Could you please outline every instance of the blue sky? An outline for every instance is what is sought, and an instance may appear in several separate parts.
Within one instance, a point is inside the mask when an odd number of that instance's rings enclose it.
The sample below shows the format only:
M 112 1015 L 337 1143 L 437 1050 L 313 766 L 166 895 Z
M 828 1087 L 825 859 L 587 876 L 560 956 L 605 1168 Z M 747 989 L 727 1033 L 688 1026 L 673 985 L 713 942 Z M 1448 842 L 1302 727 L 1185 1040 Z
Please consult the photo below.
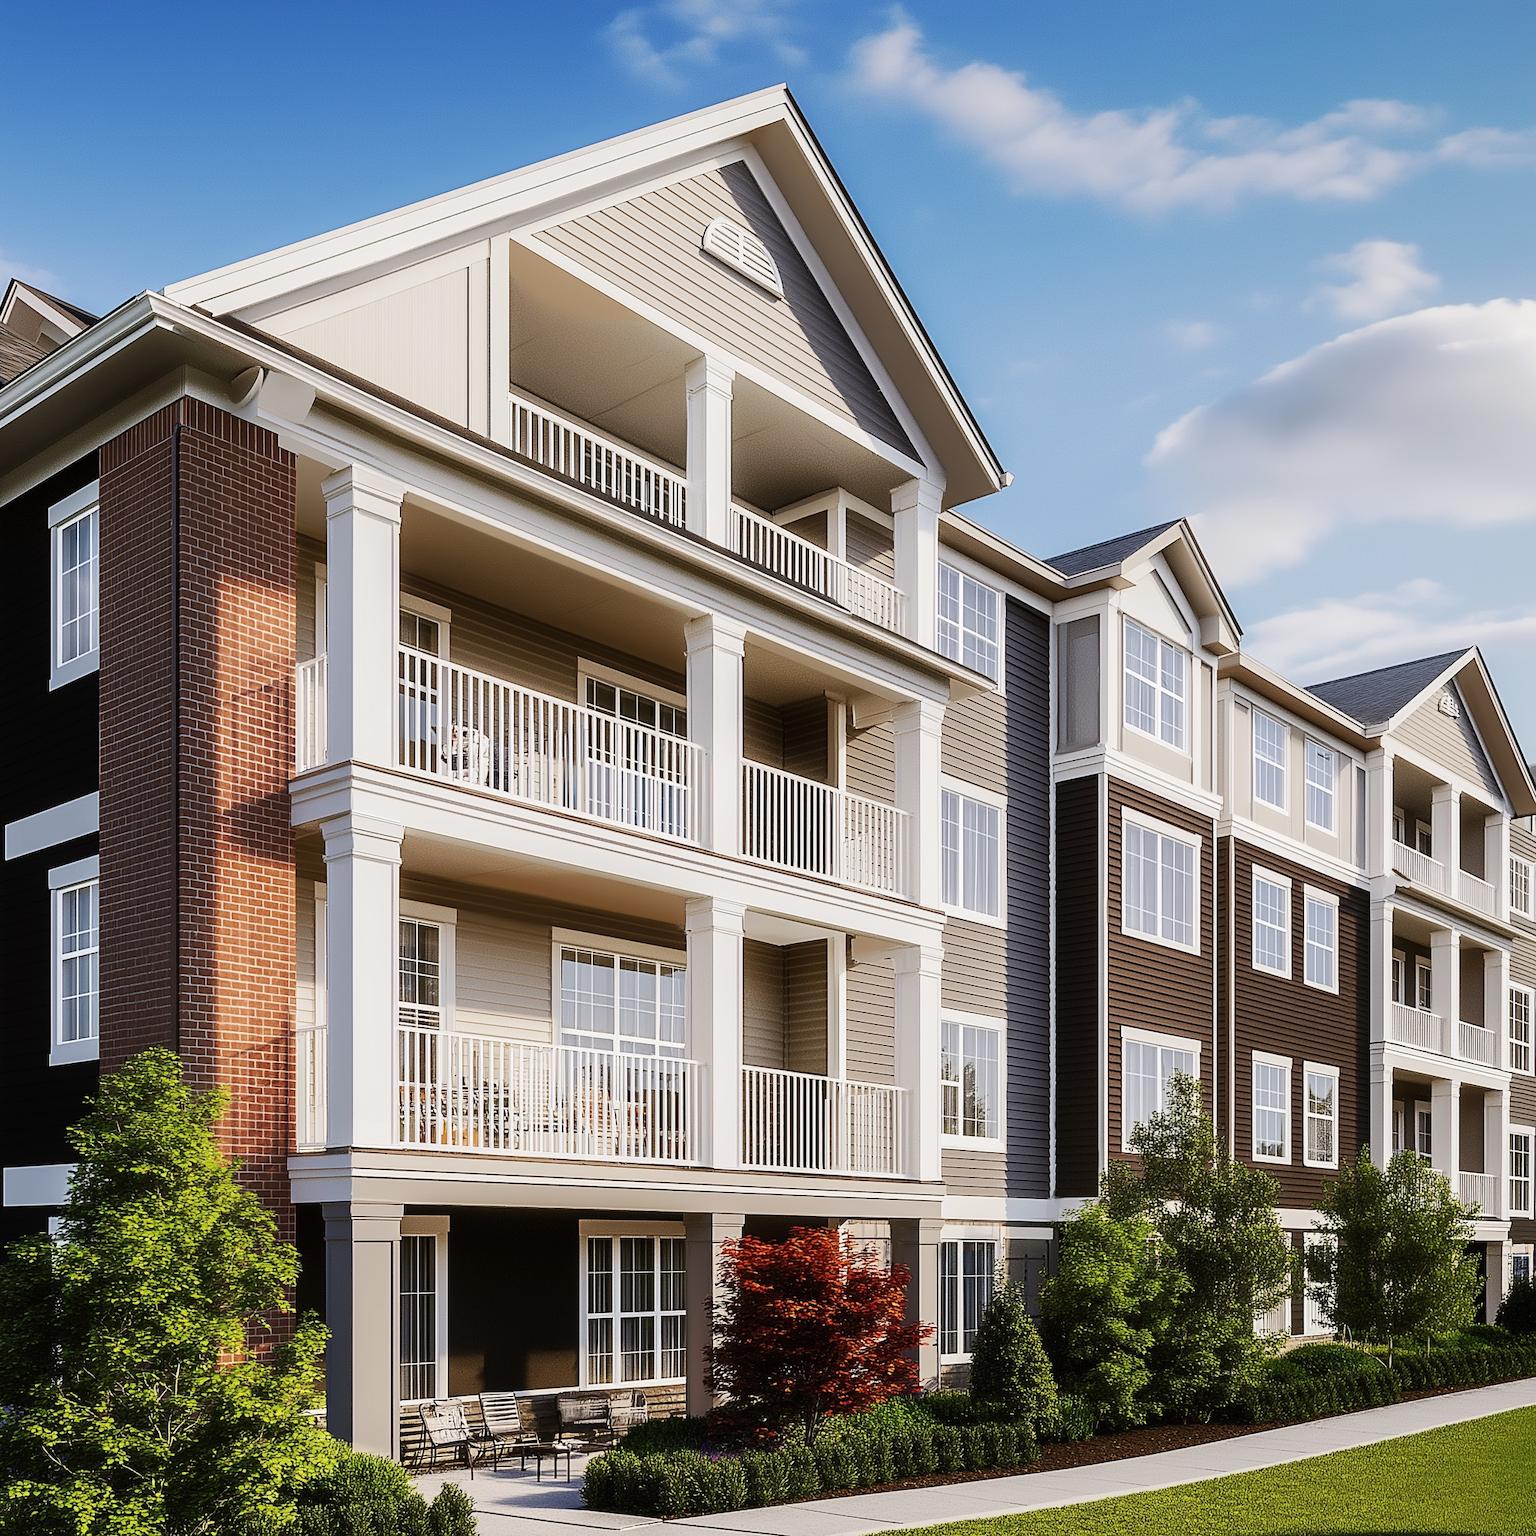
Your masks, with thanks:
M 819 4 L 798 0 L 657 0 L 657 4 L 439 5 L 431 13 L 382 0 L 366 6 L 157 7 L 152 30 L 131 6 L 72 7 L 67 69 L 58 69 L 58 13 L 33 8 L 8 18 L 11 68 L 0 116 L 0 272 L 20 271 L 100 310 L 137 291 L 764 84 L 788 79 L 998 448 L 1016 483 L 976 512 L 1041 555 L 1182 512 L 1195 516 L 1257 653 L 1305 681 L 1475 641 L 1484 645 L 1529 752 L 1536 737 L 1536 6 L 1492 3 L 1085 4 Z

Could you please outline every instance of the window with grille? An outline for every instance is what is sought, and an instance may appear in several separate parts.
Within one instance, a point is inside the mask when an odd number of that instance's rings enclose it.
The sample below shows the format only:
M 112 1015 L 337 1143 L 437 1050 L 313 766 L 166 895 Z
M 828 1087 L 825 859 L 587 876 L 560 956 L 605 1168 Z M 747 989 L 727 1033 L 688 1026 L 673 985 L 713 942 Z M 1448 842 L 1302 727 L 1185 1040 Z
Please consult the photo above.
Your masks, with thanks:
M 1288 727 L 1261 711 L 1255 710 L 1252 715 L 1254 796 L 1256 801 L 1282 811 L 1288 807 L 1287 781 Z
M 1304 903 L 1304 978 L 1307 985 L 1333 992 L 1338 991 L 1338 929 L 1339 907 L 1337 900 L 1307 888 Z
M 1290 976 L 1290 886 L 1287 880 L 1255 870 L 1253 877 L 1253 967 L 1280 976 Z
M 1002 809 L 996 804 L 947 789 L 941 792 L 941 875 L 942 899 L 946 906 L 986 917 L 998 917 L 1001 909 L 1001 871 Z
M 52 630 L 49 687 L 57 687 L 97 669 L 99 652 L 99 509 L 95 482 L 50 508 L 52 585 Z
M 1523 858 L 1512 856 L 1510 862 L 1510 904 L 1512 912 L 1516 915 L 1528 918 L 1533 916 L 1533 868 L 1531 862 Z
M 1122 1038 L 1122 1148 L 1129 1151 L 1132 1131 L 1168 1108 L 1170 1087 L 1176 1074 L 1199 1079 L 1199 1052 L 1192 1043 L 1133 1035 L 1127 1031 Z
M 995 1140 L 1001 1137 L 1001 1080 L 1002 1032 L 1000 1027 L 949 1018 L 942 1023 L 941 1080 L 942 1134 L 970 1139 Z
M 1536 1023 L 1536 994 L 1529 988 L 1516 986 L 1509 989 L 1510 1070 L 1529 1074 L 1533 1069 L 1533 1027 Z
M 1289 1161 L 1290 1060 L 1255 1052 L 1253 1059 L 1253 1152 L 1254 1158 L 1270 1161 Z
M 647 1055 L 682 1056 L 686 1040 L 686 966 L 642 956 L 564 944 L 559 948 L 561 1041 L 563 1045 Z
M 1123 922 L 1124 930 L 1189 950 L 1198 950 L 1196 861 L 1198 845 L 1128 817 L 1124 820 Z
M 406 1234 L 400 1239 L 400 1395 L 403 1402 L 428 1400 L 446 1396 L 446 1383 L 441 1379 L 439 1309 L 445 1300 L 439 1294 L 439 1236 Z
M 1186 723 L 1189 658 L 1187 652 L 1128 618 L 1124 621 L 1124 717 L 1126 725 L 1183 752 L 1187 747 Z
M 99 1012 L 99 902 L 98 861 L 94 858 L 50 871 L 52 955 L 50 1062 L 57 1063 L 96 1059 L 98 1052 Z
M 964 1240 L 940 1243 L 940 1354 L 946 1357 L 969 1357 L 980 1321 L 993 1296 L 998 1259 L 998 1244 L 990 1240 Z
M 1533 1214 L 1533 1153 L 1536 1134 L 1530 1127 L 1511 1127 L 1509 1135 L 1510 1199 L 1510 1215 L 1529 1217 Z
M 685 1374 L 686 1282 L 684 1238 L 657 1234 L 588 1235 L 585 1246 L 585 1340 L 583 1385 L 596 1386 L 681 1380 Z
M 399 926 L 399 1022 L 404 1026 L 438 1029 L 443 1025 L 443 932 L 438 923 L 402 917 Z
M 1305 819 L 1311 825 L 1330 834 L 1336 830 L 1336 784 L 1338 758 L 1332 750 L 1308 740 L 1305 747 Z
M 948 564 L 940 562 L 938 567 L 936 631 L 937 648 L 943 654 L 996 681 L 1000 678 L 1000 596 L 998 592 Z

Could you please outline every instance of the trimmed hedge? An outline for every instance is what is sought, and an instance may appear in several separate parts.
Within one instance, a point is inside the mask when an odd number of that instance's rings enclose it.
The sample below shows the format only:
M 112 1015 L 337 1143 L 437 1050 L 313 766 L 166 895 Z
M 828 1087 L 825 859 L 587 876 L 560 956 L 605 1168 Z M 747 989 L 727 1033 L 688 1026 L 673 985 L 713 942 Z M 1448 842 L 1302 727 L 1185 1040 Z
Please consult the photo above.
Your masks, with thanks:
M 1497 1344 L 1478 1336 L 1464 1337 L 1459 1341 L 1434 1344 L 1422 1351 L 1400 1349 L 1394 1353 L 1391 1369 L 1403 1391 L 1426 1390 L 1482 1385 L 1536 1375 L 1536 1341 L 1514 1336 L 1504 1343 Z
M 591 1509 L 668 1518 L 714 1513 L 804 1499 L 933 1475 L 1022 1467 L 1038 1458 L 1038 1441 L 1029 1426 L 1004 1423 L 948 1424 L 933 1422 L 920 1411 L 875 1412 L 829 1422 L 812 1448 L 792 1442 L 774 1448 L 719 1455 L 688 1448 L 637 1454 L 626 1446 L 593 1458 L 587 1467 L 583 1487 L 584 1503 Z

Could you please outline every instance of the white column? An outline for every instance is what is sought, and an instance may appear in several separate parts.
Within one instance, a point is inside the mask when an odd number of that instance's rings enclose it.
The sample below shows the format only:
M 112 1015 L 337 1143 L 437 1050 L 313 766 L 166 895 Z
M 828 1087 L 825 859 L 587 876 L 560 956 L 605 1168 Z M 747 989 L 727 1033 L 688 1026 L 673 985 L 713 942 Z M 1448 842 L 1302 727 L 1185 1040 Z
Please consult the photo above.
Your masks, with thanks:
M 1374 878 L 1390 873 L 1392 868 L 1392 834 L 1394 791 L 1393 756 L 1385 751 L 1375 751 L 1368 756 L 1366 767 L 1366 789 L 1367 805 L 1358 812 L 1367 816 L 1367 875 Z
M 689 737 L 705 749 L 707 847 L 733 855 L 741 850 L 744 626 L 718 614 L 707 614 L 691 620 L 685 627 Z
M 1379 1044 L 1390 1039 L 1389 1024 L 1391 1011 L 1394 937 L 1394 906 L 1385 902 L 1372 912 L 1370 927 L 1370 988 L 1369 999 L 1370 1041 Z
M 1508 1244 L 1503 1241 L 1491 1241 L 1485 1244 L 1485 1292 L 1483 1321 L 1493 1323 L 1506 1291 L 1506 1269 L 1509 1261 Z
M 896 487 L 891 496 L 894 530 L 896 584 L 906 597 L 908 634 L 920 644 L 934 649 L 937 583 L 938 532 L 943 486 L 928 479 L 914 479 Z
M 328 478 L 322 487 L 327 509 L 327 737 L 329 757 L 336 762 L 359 761 L 394 767 L 396 759 L 399 543 L 403 487 L 363 465 L 351 465 Z
M 1454 1193 L 1459 1194 L 1460 1140 L 1460 1104 L 1462 1084 L 1459 1079 L 1436 1078 L 1432 1083 L 1431 1100 L 1431 1162 L 1450 1182 Z
M 399 825 L 352 816 L 322 824 L 327 888 L 327 1145 L 333 1149 L 389 1147 L 394 1139 L 399 883 L 403 830 Z
M 690 530 L 718 545 L 729 545 L 728 511 L 732 492 L 731 462 L 733 371 L 717 358 L 702 355 L 689 364 L 685 374 L 687 405 L 687 525 Z
M 941 1002 L 942 948 L 912 945 L 894 950 L 892 958 L 895 981 L 895 1069 L 897 1085 L 906 1091 L 908 1172 L 923 1181 L 937 1181 L 941 1176 L 941 1098 L 939 1084 L 942 1006 Z
M 1372 1160 L 1382 1169 L 1387 1168 L 1393 1154 L 1392 1136 L 1393 1130 L 1394 1079 L 1392 1069 L 1384 1062 L 1382 1050 L 1378 1047 L 1371 1052 L 1369 1080 L 1370 1103 L 1369 1108 L 1369 1131 Z
M 1434 929 L 1431 938 L 1431 986 L 1432 1010 L 1443 1019 L 1445 1047 L 1448 1052 L 1456 1050 L 1457 1024 L 1461 1009 L 1461 950 L 1459 933 L 1453 929 Z
M 910 1276 L 906 1297 L 905 1320 L 925 1324 L 932 1330 L 925 1343 L 918 1346 L 917 1355 L 921 1388 L 930 1390 L 939 1384 L 939 1341 L 940 1301 L 939 1249 L 942 1238 L 943 1222 L 935 1218 L 900 1218 L 890 1220 L 892 1264 L 906 1267 Z
M 836 933 L 827 942 L 827 1028 L 826 1073 L 829 1077 L 840 1078 L 846 1075 L 847 943 L 846 936 Z
M 898 706 L 893 716 L 896 805 L 910 817 L 906 825 L 908 870 L 907 893 L 924 905 L 935 906 L 941 902 L 941 736 L 944 714 L 944 704 L 927 700 L 913 700 Z
M 1503 1070 L 1509 1070 L 1509 997 L 1510 953 L 1502 949 L 1491 949 L 1484 952 L 1484 1021 L 1487 1027 L 1496 1033 L 1498 1045 L 1498 1063 Z
M 686 1405 L 689 1416 L 707 1415 L 717 1403 L 709 1382 L 709 1355 L 714 1343 L 714 1308 L 720 1297 L 720 1279 L 724 1245 L 743 1236 L 744 1216 L 727 1214 L 690 1213 L 685 1215 L 686 1343 Z
M 331 1334 L 326 1349 L 326 1411 L 328 1432 L 359 1450 L 393 1459 L 399 1458 L 399 1247 L 404 1206 L 344 1202 L 324 1205 L 326 1322 Z
M 1509 913 L 1509 819 L 1503 813 L 1497 813 L 1486 818 L 1484 825 L 1484 878 L 1494 887 L 1494 913 L 1507 921 Z
M 1434 785 L 1431 800 L 1431 828 L 1434 858 L 1446 869 L 1447 894 L 1456 895 L 1461 864 L 1460 854 L 1461 811 L 1459 794 L 1451 785 Z
M 1496 1192 L 1492 1206 L 1484 1214 L 1491 1219 L 1504 1219 L 1508 1214 L 1509 1178 L 1509 1094 L 1508 1088 L 1486 1089 L 1483 1098 L 1483 1119 L 1484 1139 L 1483 1170 L 1496 1179 Z
M 702 1063 L 705 1076 L 702 1099 L 708 1107 L 701 1143 L 706 1166 L 730 1169 L 741 1163 L 740 1103 L 741 1097 L 744 905 L 720 899 L 696 897 L 686 905 L 688 1026 L 691 1056 Z

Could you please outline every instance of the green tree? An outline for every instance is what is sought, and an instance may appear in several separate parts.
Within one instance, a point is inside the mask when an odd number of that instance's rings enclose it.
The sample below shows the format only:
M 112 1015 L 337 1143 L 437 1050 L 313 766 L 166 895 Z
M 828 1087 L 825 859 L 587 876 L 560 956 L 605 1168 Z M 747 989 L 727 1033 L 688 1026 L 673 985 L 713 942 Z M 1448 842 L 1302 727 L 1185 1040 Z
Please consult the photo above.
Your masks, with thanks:
M 270 1319 L 291 1310 L 288 1296 L 297 1274 L 297 1252 L 279 1239 L 272 1216 L 236 1180 L 212 1133 L 228 1102 L 224 1092 L 194 1093 L 183 1081 L 177 1055 L 152 1049 L 103 1079 L 99 1096 L 69 1136 L 78 1161 L 56 1242 L 39 1236 L 13 1245 L 0 1269 L 0 1399 L 13 1410 L 0 1426 L 0 1531 L 45 1536 L 212 1536 L 263 1510 L 285 1515 L 297 1487 L 333 1464 L 338 1445 L 304 1415 L 314 1399 L 324 1328 L 306 1318 L 281 1345 L 270 1341 Z
M 1314 1296 L 1334 1329 L 1387 1344 L 1389 1357 L 1396 1340 L 1413 1335 L 1452 1331 L 1472 1324 L 1481 1282 L 1475 1257 L 1470 1251 L 1472 1209 L 1458 1201 L 1447 1179 L 1412 1150 L 1397 1152 L 1384 1171 L 1373 1162 L 1366 1148 L 1325 1187 L 1319 1206 L 1318 1232 L 1329 1240 L 1309 1247 L 1306 1261 L 1307 1277 Z
M 1007 1283 L 996 1290 L 979 1323 L 973 1344 L 970 1382 L 971 1398 L 1003 1419 L 1026 1422 L 1037 1429 L 1054 1412 L 1057 1396 L 1051 1364 L 1019 1287 Z

